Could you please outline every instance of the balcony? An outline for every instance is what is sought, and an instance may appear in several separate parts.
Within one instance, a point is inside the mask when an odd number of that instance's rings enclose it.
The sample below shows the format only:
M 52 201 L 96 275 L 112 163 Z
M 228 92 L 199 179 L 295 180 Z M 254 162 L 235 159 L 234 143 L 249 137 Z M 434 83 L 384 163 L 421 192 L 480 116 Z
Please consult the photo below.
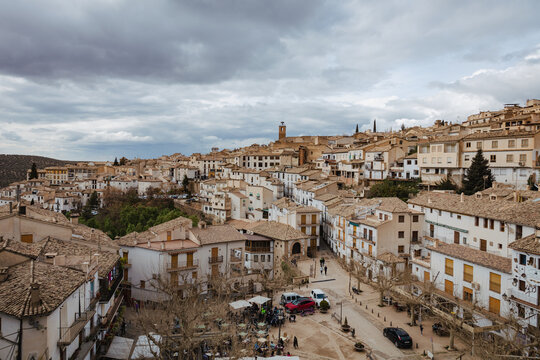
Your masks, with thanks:
M 254 253 L 270 253 L 271 251 L 270 247 L 260 247 L 249 246 L 245 247 L 245 252 Z
M 119 286 L 122 281 L 123 281 L 124 273 L 123 269 L 120 269 L 119 272 L 114 280 L 110 285 L 111 286 L 107 286 L 106 281 L 107 280 L 104 280 L 100 287 L 100 297 L 99 301 L 104 303 L 108 302 L 115 293 Z
M 109 309 L 107 313 L 104 317 L 101 318 L 101 325 L 103 328 L 107 328 L 110 324 L 117 312 L 123 301 L 123 295 L 120 295 L 115 298 L 114 302 Z
M 167 264 L 167 270 L 168 272 L 172 272 L 186 270 L 197 268 L 199 264 L 198 259 L 194 259 L 193 261 L 179 262 L 176 264 L 172 264 L 170 260 Z
M 76 319 L 71 326 L 67 327 L 60 327 L 60 332 L 61 336 L 57 343 L 60 346 L 66 346 L 71 344 L 77 337 L 91 318 L 95 315 L 96 311 L 90 309 L 80 314 L 80 315 L 76 314 Z
M 222 256 L 210 257 L 209 258 L 209 264 L 211 264 L 222 263 L 223 261 L 223 256 L 221 255 Z

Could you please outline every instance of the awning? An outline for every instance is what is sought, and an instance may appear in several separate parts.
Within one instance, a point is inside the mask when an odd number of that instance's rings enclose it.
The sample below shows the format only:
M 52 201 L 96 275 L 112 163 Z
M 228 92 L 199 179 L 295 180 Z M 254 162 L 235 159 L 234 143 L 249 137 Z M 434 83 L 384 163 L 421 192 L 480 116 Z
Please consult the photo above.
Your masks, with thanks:
M 256 296 L 248 300 L 248 302 L 253 303 L 255 303 L 259 305 L 262 305 L 271 300 L 271 299 L 266 297 L 260 296 Z
M 117 359 L 126 360 L 128 359 L 132 349 L 134 341 L 133 339 L 123 337 L 115 336 L 113 339 L 111 344 L 104 358 Z
M 248 301 L 244 300 L 240 300 L 229 303 L 229 304 L 232 308 L 236 310 L 241 309 L 248 307 L 252 306 L 251 305 Z

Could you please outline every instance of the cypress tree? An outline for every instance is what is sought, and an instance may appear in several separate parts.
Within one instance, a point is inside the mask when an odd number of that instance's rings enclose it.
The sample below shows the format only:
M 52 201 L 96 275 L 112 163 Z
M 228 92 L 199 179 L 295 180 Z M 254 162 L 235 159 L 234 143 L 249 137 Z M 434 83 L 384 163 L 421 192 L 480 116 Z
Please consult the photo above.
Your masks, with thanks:
M 359 132 L 359 128 L 358 124 L 356 124 L 356 128 L 355 133 L 358 133 Z
M 484 158 L 482 150 L 478 149 L 477 153 L 473 159 L 470 168 L 466 172 L 465 176 L 463 180 L 463 192 L 468 195 L 470 195 L 487 188 L 491 187 L 494 180 L 494 177 L 489 168 L 488 164 L 488 160 Z
M 114 166 L 119 166 L 118 160 L 115 156 L 115 159 L 113 165 Z
M 38 175 L 36 163 L 32 163 L 32 165 L 30 175 L 30 179 L 37 179 L 38 177 Z

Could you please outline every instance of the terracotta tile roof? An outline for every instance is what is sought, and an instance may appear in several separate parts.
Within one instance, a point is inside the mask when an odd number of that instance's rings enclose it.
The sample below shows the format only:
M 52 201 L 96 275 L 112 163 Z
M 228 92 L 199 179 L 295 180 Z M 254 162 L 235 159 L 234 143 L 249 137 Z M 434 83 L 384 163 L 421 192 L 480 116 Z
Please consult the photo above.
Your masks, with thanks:
M 246 237 L 241 233 L 236 230 L 233 226 L 229 225 L 216 225 L 214 226 L 208 226 L 202 229 L 198 228 L 194 228 L 190 230 L 200 242 L 201 245 L 213 244 L 217 243 L 237 241 L 245 241 Z
M 386 252 L 382 254 L 378 256 L 377 255 L 377 259 L 386 263 L 391 264 L 399 263 L 403 263 L 406 261 L 402 258 L 397 256 L 390 252 Z
M 289 210 L 290 212 L 305 213 L 316 213 L 320 212 L 320 210 L 314 207 L 301 205 L 297 204 L 293 201 L 288 198 L 284 197 L 283 197 L 278 200 L 272 203 L 272 205 L 274 205 L 280 208 Z
M 128 234 L 122 237 L 118 241 L 118 245 L 123 246 L 132 246 L 141 243 L 146 243 L 147 241 L 155 239 L 158 234 L 166 231 L 173 230 L 180 227 L 187 228 L 185 229 L 191 228 L 192 224 L 192 220 L 188 218 L 182 217 L 177 218 L 169 221 L 152 227 L 145 231 L 140 233 L 134 232 Z
M 437 240 L 433 246 L 427 246 L 426 248 L 434 252 L 436 252 L 456 258 L 460 259 L 489 268 L 506 273 L 512 273 L 511 264 L 511 258 L 504 257 L 468 247 L 463 245 L 455 244 L 448 244 Z
M 508 130 L 504 130 L 500 131 L 495 131 L 485 132 L 473 133 L 466 136 L 463 140 L 476 139 L 494 138 L 509 137 L 528 137 L 533 136 L 540 131 L 538 130 L 530 131 L 516 130 L 512 131 Z
M 428 192 L 422 192 L 417 197 L 407 201 L 411 204 L 472 216 L 476 216 L 503 221 L 509 223 L 513 223 L 535 228 L 536 223 L 540 217 L 540 201 L 532 201 L 518 202 L 503 200 L 491 200 L 486 195 L 479 199 L 475 195 L 469 196 L 463 196 L 463 202 L 461 202 L 461 196 L 456 194 L 452 194 Z
M 273 221 L 260 221 L 258 225 L 250 230 L 254 233 L 279 240 L 285 240 L 283 241 L 302 239 L 309 238 L 309 236 L 299 231 L 288 225 L 280 223 Z
M 0 251 L 3 250 L 22 255 L 35 259 L 41 254 L 44 246 L 46 242 L 42 241 L 37 243 L 23 243 L 17 240 L 9 239 L 7 238 L 0 242 Z
M 2 312 L 19 318 L 27 316 L 46 315 L 54 310 L 64 302 L 66 298 L 72 294 L 76 289 L 84 283 L 86 275 L 79 271 L 64 267 L 37 261 L 33 262 L 33 272 L 31 269 L 32 265 L 32 261 L 26 261 L 8 269 L 8 276 L 6 280 L 0 283 L 0 312 Z M 32 280 L 40 286 L 39 290 L 40 304 L 37 306 L 31 306 L 30 295 Z
M 540 255 L 540 237 L 536 236 L 536 234 L 533 234 L 517 240 L 507 245 L 514 250 L 518 251 Z

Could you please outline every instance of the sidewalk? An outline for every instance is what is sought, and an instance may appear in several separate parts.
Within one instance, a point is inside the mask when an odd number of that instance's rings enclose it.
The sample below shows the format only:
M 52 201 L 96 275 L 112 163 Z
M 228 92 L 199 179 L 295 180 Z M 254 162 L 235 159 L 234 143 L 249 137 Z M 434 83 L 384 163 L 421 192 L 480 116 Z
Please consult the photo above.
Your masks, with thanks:
M 425 351 L 432 351 L 437 359 L 455 359 L 461 354 L 466 352 L 462 359 L 472 359 L 466 345 L 456 336 L 455 341 L 455 347 L 461 351 L 449 351 L 445 349 L 449 342 L 449 337 L 440 337 L 432 333 L 433 319 L 423 319 L 422 324 L 424 328 L 421 335 L 419 326 L 410 327 L 407 323 L 411 320 L 406 311 L 398 312 L 391 306 L 378 307 L 379 293 L 369 285 L 361 284 L 360 288 L 364 291 L 359 295 L 349 294 L 349 280 L 351 285 L 358 287 L 355 279 L 349 279 L 349 275 L 336 261 L 333 254 L 327 251 L 322 251 L 316 259 L 300 261 L 298 265 L 301 270 L 309 274 L 310 265 L 316 264 L 317 268 L 316 276 L 309 279 L 316 282 L 309 285 L 309 289 L 319 288 L 328 293 L 331 301 L 335 299 L 336 304 L 332 303 L 331 312 L 337 312 L 338 316 L 341 310 L 338 306 L 337 302 L 343 300 L 343 318 L 347 317 L 348 322 L 356 331 L 357 337 L 373 348 L 375 353 L 384 358 L 388 356 L 399 356 L 393 350 L 397 350 L 386 337 L 381 341 L 378 335 L 382 336 L 382 329 L 389 326 L 400 327 L 407 331 L 413 339 L 414 344 L 412 350 L 399 350 L 402 356 L 410 356 L 416 354 L 421 354 Z M 327 275 L 321 275 L 319 269 L 319 259 L 323 255 L 328 270 Z M 327 281 L 320 280 L 336 279 Z

